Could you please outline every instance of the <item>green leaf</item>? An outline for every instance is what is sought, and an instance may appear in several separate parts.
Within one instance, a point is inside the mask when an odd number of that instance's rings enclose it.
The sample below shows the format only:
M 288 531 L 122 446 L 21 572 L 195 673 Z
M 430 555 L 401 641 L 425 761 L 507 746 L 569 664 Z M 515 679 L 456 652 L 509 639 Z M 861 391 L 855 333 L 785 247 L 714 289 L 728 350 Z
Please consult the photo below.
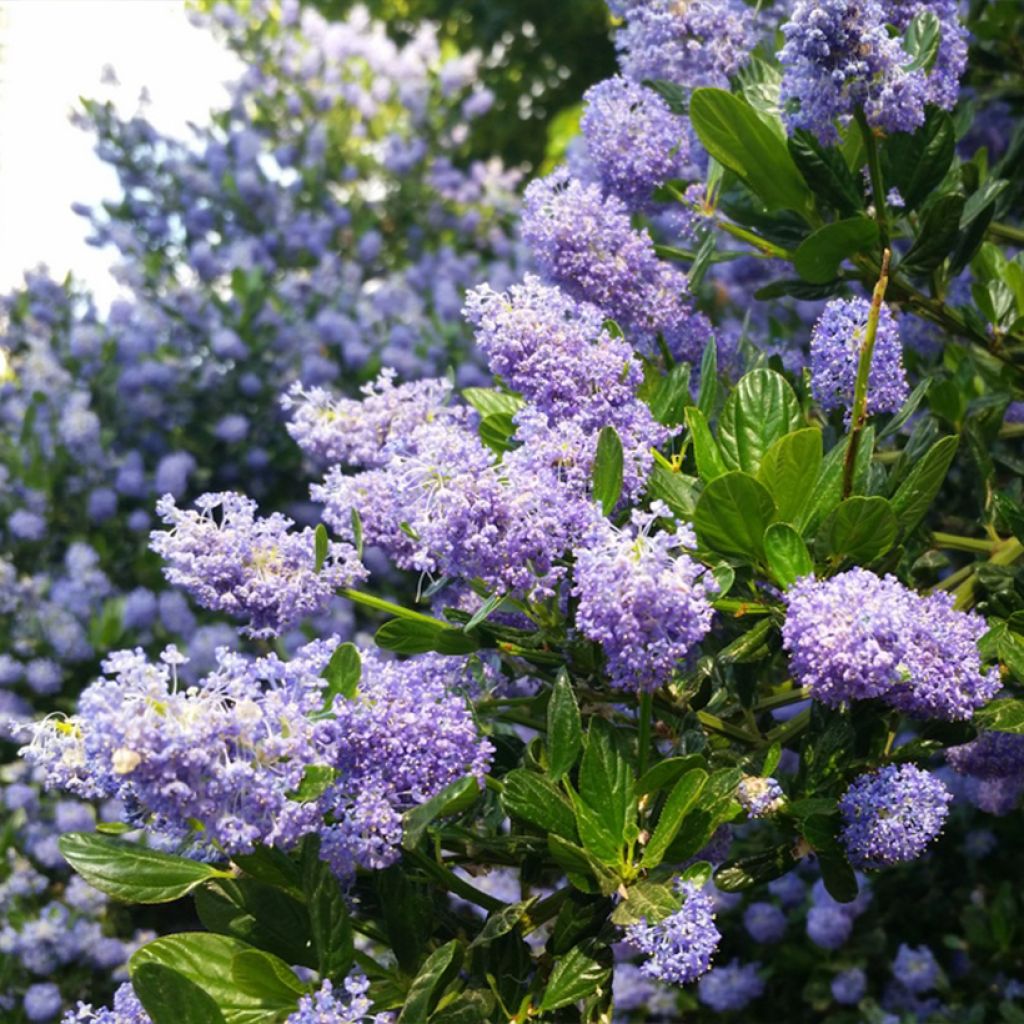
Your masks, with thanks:
M 841 903 L 850 903 L 857 897 L 858 887 L 855 873 L 843 854 L 839 851 L 819 853 L 818 859 L 823 881 L 827 891 L 832 898 Z
M 603 863 L 580 846 L 566 840 L 554 833 L 549 833 L 547 837 L 548 850 L 553 860 L 571 876 L 583 878 L 592 876 L 596 880 L 601 892 L 607 895 L 616 891 L 621 883 L 618 875 L 607 868 Z
M 136 951 L 129 963 L 132 979 L 146 964 L 157 964 L 177 972 L 206 992 L 218 1007 L 226 1024 L 277 1024 L 281 1019 L 280 1008 L 266 1006 L 260 997 L 239 987 L 232 976 L 232 964 L 235 956 L 252 948 L 246 944 L 230 937 L 203 932 L 181 932 L 160 938 Z
M 668 426 L 673 426 L 682 424 L 686 407 L 691 404 L 689 388 L 690 378 L 690 367 L 684 363 L 678 363 L 670 369 L 669 373 L 661 378 L 649 404 L 654 417 L 658 422 Z
M 817 545 L 824 557 L 849 559 L 861 564 L 866 564 L 886 553 L 894 544 L 899 532 L 899 525 L 891 504 L 885 498 L 855 496 L 845 500 L 827 517 L 818 534 Z
M 155 963 L 141 965 L 132 976 L 132 988 L 154 1024 L 224 1024 L 224 1018 L 214 1000 L 197 984 L 171 968 Z
M 252 949 L 237 953 L 231 961 L 231 978 L 242 991 L 261 1000 L 264 1006 L 290 1012 L 296 1008 L 298 1000 L 307 990 L 289 966 L 277 957 L 260 950 Z
M 462 394 L 466 401 L 484 418 L 491 415 L 501 415 L 512 416 L 523 406 L 522 398 L 493 389 L 478 387 L 463 388 Z
M 801 536 L 793 526 L 785 522 L 772 523 L 766 530 L 764 537 L 764 547 L 767 563 L 779 584 L 786 590 L 798 579 L 813 573 L 813 561 L 805 543 Z
M 375 633 L 375 642 L 379 647 L 402 654 L 417 654 L 434 651 L 444 654 L 467 654 L 478 649 L 479 643 L 462 630 L 410 619 L 396 618 L 384 623 Z
M 757 473 L 757 479 L 768 488 L 775 502 L 779 519 L 786 522 L 798 523 L 814 489 L 823 461 L 822 432 L 816 427 L 797 430 L 778 439 L 765 452 Z
M 677 516 L 686 520 L 692 518 L 698 496 L 695 479 L 670 470 L 656 463 L 648 479 L 646 493 L 650 500 L 663 500 Z
M 719 387 L 718 381 L 717 348 L 715 340 L 712 336 L 705 347 L 702 357 L 700 371 L 700 378 L 697 402 L 697 407 L 706 419 L 710 419 L 714 412 L 717 402 Z
M 899 132 L 886 137 L 882 152 L 885 182 L 897 188 L 905 204 L 904 209 L 908 212 L 915 209 L 931 196 L 946 175 L 954 156 L 955 146 L 955 133 L 952 119 L 948 113 L 933 107 L 927 111 L 924 125 L 913 133 Z
M 649 924 L 653 924 L 679 910 L 681 905 L 681 900 L 670 885 L 648 880 L 642 880 L 628 888 L 625 895 L 610 917 L 612 923 L 624 928 L 645 918 Z
M 638 795 L 653 793 L 673 784 L 688 771 L 695 768 L 702 768 L 705 762 L 702 756 L 697 754 L 665 758 L 652 766 L 636 783 L 635 790 Z
M 902 67 L 905 72 L 930 71 L 934 64 L 938 54 L 942 33 L 940 20 L 933 11 L 925 9 L 919 12 L 912 20 L 907 28 L 903 42 L 903 47 L 912 60 Z
M 936 269 L 953 250 L 959 237 L 959 221 L 964 208 L 965 198 L 961 193 L 948 193 L 937 198 L 925 211 L 916 239 L 899 264 L 899 269 L 911 274 L 926 274 Z
M 734 471 L 712 480 L 707 486 L 698 501 L 693 520 L 698 539 L 703 546 L 725 555 L 737 556 L 750 560 L 763 559 L 763 538 L 765 530 L 776 515 L 775 505 L 768 490 L 752 476 L 746 473 Z
M 501 804 L 509 815 L 523 820 L 545 832 L 552 832 L 570 841 L 576 841 L 575 817 L 571 806 L 556 786 L 540 774 L 518 767 L 504 776 L 504 788 L 501 794 Z
M 819 524 L 841 501 L 844 465 L 848 441 L 844 437 L 825 457 L 810 497 L 805 504 L 796 524 L 805 537 L 815 533 Z M 854 472 L 855 491 L 859 482 L 863 480 L 869 468 L 874 445 L 874 427 L 869 425 L 864 429 L 856 457 Z
M 448 817 L 462 812 L 475 803 L 480 796 L 480 786 L 475 778 L 468 776 L 457 780 L 446 787 L 429 800 L 406 812 L 403 818 L 403 848 L 412 850 L 416 847 L 428 827 L 439 818 Z
M 697 407 L 693 406 L 686 409 L 685 416 L 693 444 L 698 476 L 706 482 L 728 472 L 718 445 L 714 438 L 703 414 Z
M 780 877 L 792 869 L 796 863 L 792 850 L 791 844 L 783 844 L 770 850 L 727 862 L 718 868 L 714 876 L 716 886 L 726 892 L 736 892 L 762 884 Z
M 804 179 L 818 198 L 845 215 L 852 215 L 863 208 L 863 188 L 848 166 L 840 150 L 833 147 L 825 148 L 814 135 L 804 130 L 798 130 L 791 135 L 787 143 L 791 156 Z
M 339 695 L 349 700 L 353 699 L 356 695 L 362 671 L 361 658 L 358 648 L 353 643 L 343 643 L 336 648 L 321 675 L 328 682 L 324 692 L 324 709 L 329 709 L 335 697 Z
M 693 769 L 685 774 L 674 786 L 666 801 L 655 828 L 644 850 L 641 865 L 649 870 L 659 866 L 668 848 L 678 833 L 686 815 L 697 801 L 708 779 L 708 774 L 700 769 Z
M 319 841 L 307 838 L 302 853 L 303 887 L 310 920 L 310 938 L 316 958 L 318 974 L 336 981 L 343 979 L 351 967 L 354 954 L 354 939 L 348 911 L 339 882 L 330 868 L 319 856 Z
M 718 441 L 726 466 L 731 469 L 741 469 L 751 474 L 756 473 L 767 449 L 778 439 L 804 425 L 797 397 L 784 377 L 772 370 L 761 368 L 750 372 L 743 377 L 727 400 L 719 420 Z
M 621 848 L 625 841 L 627 823 L 635 826 L 636 809 L 634 791 L 634 782 L 630 766 L 620 747 L 618 736 L 612 726 L 603 719 L 593 718 L 591 722 L 579 775 L 579 799 L 595 817 L 619 851 L 615 860 L 621 859 Z M 581 826 L 581 836 L 584 840 L 584 846 L 589 846 Z M 613 860 L 609 851 L 607 860 Z
M 923 458 L 916 462 L 892 498 L 891 506 L 905 535 L 911 532 L 923 518 L 937 495 L 957 450 L 959 441 L 958 436 L 952 435 L 940 439 L 931 446 Z
M 423 1024 L 430 1016 L 448 985 L 457 977 L 463 958 L 463 950 L 459 941 L 453 939 L 433 952 L 426 960 L 413 980 L 398 1020 L 398 1024 Z
M 326 528 L 322 523 L 318 523 L 314 532 L 315 552 L 315 570 L 318 574 L 322 569 L 329 552 L 329 540 Z
M 300 803 L 308 803 L 322 796 L 333 783 L 337 777 L 336 770 L 326 765 L 307 765 L 304 770 L 302 778 L 297 789 L 288 794 L 289 798 Z
M 95 833 L 66 833 L 59 840 L 60 851 L 74 870 L 96 889 L 123 902 L 149 904 L 170 902 L 184 896 L 196 886 L 210 879 L 230 877 L 228 873 L 206 864 L 150 849 L 134 843 Z
M 1024 734 L 1024 700 L 1009 698 L 999 698 L 991 702 L 975 712 L 973 719 L 974 724 L 981 730 L 985 731 Z
M 539 897 L 532 897 L 527 900 L 508 905 L 499 910 L 490 913 L 483 927 L 467 948 L 472 950 L 486 944 L 511 932 L 527 917 L 529 909 L 537 903 Z
M 621 442 L 613 426 L 606 426 L 600 431 L 592 474 L 593 497 L 600 505 L 604 515 L 610 515 L 618 502 L 621 493 L 623 481 L 623 451 Z
M 555 963 L 540 1005 L 541 1012 L 549 1012 L 574 1003 L 588 996 L 610 982 L 611 969 L 585 953 L 581 947 L 575 947 Z
M 360 560 L 363 556 L 363 531 L 362 520 L 358 510 L 354 507 L 350 511 L 350 516 L 352 535 L 352 543 Z
M 515 447 L 512 438 L 515 432 L 515 426 L 512 416 L 506 413 L 495 413 L 483 417 L 480 422 L 478 430 L 480 438 L 484 444 L 499 455 L 511 450 Z
M 825 225 L 811 233 L 799 246 L 794 255 L 794 267 L 803 279 L 812 283 L 825 284 L 835 279 L 844 260 L 856 254 L 870 250 L 878 244 L 878 229 L 876 221 L 859 215 Z
M 547 710 L 547 735 L 546 739 L 549 770 L 551 778 L 556 781 L 560 780 L 575 764 L 583 745 L 581 717 L 573 688 L 566 672 L 559 673 L 552 691 Z
M 802 211 L 810 207 L 811 197 L 787 149 L 783 129 L 773 130 L 748 102 L 722 89 L 698 88 L 691 95 L 690 116 L 694 128 L 708 152 L 719 162 L 739 175 L 770 211 L 785 208 Z

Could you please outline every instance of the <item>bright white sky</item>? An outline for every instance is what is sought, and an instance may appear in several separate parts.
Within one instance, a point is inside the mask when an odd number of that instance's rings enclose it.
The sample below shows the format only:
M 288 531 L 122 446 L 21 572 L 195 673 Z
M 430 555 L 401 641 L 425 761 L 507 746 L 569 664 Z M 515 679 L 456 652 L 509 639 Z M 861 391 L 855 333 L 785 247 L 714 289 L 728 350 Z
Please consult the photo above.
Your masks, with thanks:
M 20 283 L 23 269 L 45 262 L 57 278 L 71 270 L 90 286 L 103 306 L 118 292 L 108 273 L 111 255 L 86 245 L 87 223 L 69 210 L 72 201 L 92 201 L 117 195 L 116 176 L 93 154 L 90 135 L 68 124 L 68 115 L 80 96 L 114 97 L 123 113 L 134 112 L 141 88 L 147 87 L 152 101 L 147 113 L 161 130 L 184 135 L 187 121 L 204 121 L 209 110 L 220 105 L 226 94 L 222 85 L 236 76 L 239 65 L 208 33 L 189 24 L 183 0 L 0 0 L 0 294 Z M 115 68 L 120 85 L 114 89 L 99 82 L 105 65 Z

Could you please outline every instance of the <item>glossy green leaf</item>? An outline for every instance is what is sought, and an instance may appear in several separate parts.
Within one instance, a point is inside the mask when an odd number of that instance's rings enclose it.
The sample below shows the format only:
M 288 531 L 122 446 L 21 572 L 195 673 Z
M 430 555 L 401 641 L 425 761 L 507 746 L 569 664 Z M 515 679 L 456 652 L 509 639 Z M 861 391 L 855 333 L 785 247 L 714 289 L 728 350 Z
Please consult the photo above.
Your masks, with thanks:
M 307 803 L 317 799 L 332 785 L 337 777 L 336 770 L 326 765 L 307 765 L 304 770 L 302 778 L 297 788 L 288 794 L 289 798 L 300 803 Z
M 939 439 L 927 452 L 923 458 L 916 462 L 891 499 L 891 506 L 904 533 L 912 531 L 924 517 L 939 491 L 958 448 L 959 440 L 957 436 L 952 435 Z
M 792 869 L 796 863 L 791 844 L 783 844 L 770 850 L 726 862 L 714 872 L 715 886 L 726 892 L 737 892 L 760 885 L 780 877 Z
M 725 403 L 718 423 L 718 442 L 726 466 L 731 469 L 740 469 L 751 474 L 756 473 L 768 448 L 780 438 L 804 425 L 799 403 L 791 387 L 782 375 L 768 369 L 761 368 L 750 372 L 742 378 Z
M 856 254 L 868 251 L 878 245 L 878 227 L 875 221 L 862 215 L 858 215 L 822 226 L 810 234 L 799 246 L 794 255 L 794 267 L 803 279 L 812 283 L 824 284 L 835 279 L 844 260 Z
M 316 958 L 318 974 L 336 981 L 343 979 L 350 969 L 354 953 L 354 937 L 347 906 L 338 880 L 327 864 L 319 858 L 319 842 L 307 838 L 302 857 L 303 885 L 310 922 L 310 938 Z
M 515 425 L 511 414 L 505 413 L 493 413 L 482 418 L 478 429 L 480 438 L 486 446 L 499 455 L 511 450 L 515 447 L 512 438 L 515 432 Z
M 690 104 L 690 117 L 695 131 L 709 153 L 723 165 L 738 174 L 769 210 L 788 209 L 802 211 L 810 206 L 811 196 L 786 146 L 781 125 L 774 131 L 747 101 L 723 89 L 699 88 L 692 93 Z
M 709 483 L 698 501 L 693 520 L 698 539 L 703 546 L 724 555 L 738 556 L 750 560 L 763 559 L 763 538 L 765 530 L 776 515 L 775 505 L 768 490 L 752 476 L 746 473 L 734 471 L 717 478 Z
M 619 743 L 619 738 L 612 726 L 603 719 L 595 718 L 591 722 L 579 774 L 579 797 L 583 804 L 596 818 L 615 846 L 620 850 L 625 840 L 627 822 L 634 826 L 636 809 L 632 771 Z M 609 853 L 605 856 L 611 863 L 615 860 Z M 580 827 L 585 847 L 589 845 Z
M 685 774 L 675 785 L 669 794 L 652 834 L 644 849 L 641 866 L 649 870 L 659 866 L 668 848 L 678 833 L 686 815 L 697 801 L 708 779 L 708 774 L 701 769 L 693 769 Z
M 556 786 L 548 780 L 535 772 L 520 768 L 508 773 L 504 779 L 504 788 L 501 795 L 501 804 L 508 814 L 527 822 L 543 831 L 555 833 L 570 841 L 576 841 L 575 818 L 572 807 Z
M 232 960 L 231 967 L 232 979 L 239 988 L 248 994 L 260 999 L 264 1006 L 289 1012 L 295 1009 L 299 998 L 308 991 L 291 968 L 282 960 L 266 952 L 254 948 L 237 953 Z
M 863 187 L 848 166 L 840 150 L 833 147 L 824 147 L 813 134 L 799 129 L 790 136 L 787 144 L 792 158 L 802 176 L 817 197 L 844 215 L 852 215 L 863 208 Z
M 438 819 L 458 814 L 472 806 L 480 796 L 480 785 L 474 777 L 468 776 L 457 780 L 444 788 L 427 801 L 407 811 L 403 817 L 403 848 L 414 849 L 419 843 L 427 828 Z
M 973 723 L 981 730 L 985 731 L 1024 734 L 1024 700 L 1012 698 L 997 698 L 974 713 Z
M 208 864 L 146 848 L 135 843 L 100 834 L 79 832 L 64 834 L 59 840 L 60 851 L 71 867 L 96 889 L 122 902 L 152 904 L 173 901 L 185 895 L 200 883 L 211 879 L 229 877 L 228 873 Z
M 600 431 L 594 463 L 592 485 L 594 498 L 601 507 L 604 514 L 609 515 L 615 507 L 621 494 L 623 479 L 623 451 L 621 442 L 614 427 L 606 426 Z
M 792 585 L 796 580 L 813 572 L 813 560 L 802 537 L 790 523 L 778 522 L 770 525 L 764 533 L 764 547 L 767 564 L 779 584 L 785 589 Z
M 845 457 L 847 449 L 847 439 L 843 438 L 825 457 L 809 498 L 803 505 L 796 524 L 805 537 L 815 534 L 820 523 L 841 501 Z M 854 471 L 854 492 L 858 490 L 869 469 L 874 445 L 874 427 L 869 425 L 863 431 L 857 453 Z
M 398 1024 L 422 1024 L 427 1021 L 447 987 L 457 976 L 463 960 L 463 948 L 457 940 L 452 940 L 433 952 L 426 960 L 413 980 L 398 1020 Z
M 686 407 L 691 404 L 689 387 L 690 381 L 690 367 L 684 363 L 677 363 L 658 381 L 658 385 L 650 399 L 651 411 L 657 421 L 668 426 L 674 426 L 683 423 Z
M 727 472 L 727 468 L 723 460 L 721 451 L 711 432 L 703 413 L 695 405 L 686 409 L 685 417 L 693 445 L 698 475 L 705 483 Z
M 710 338 L 705 348 L 701 361 L 697 407 L 706 419 L 711 419 L 717 404 L 719 388 L 717 358 L 717 346 L 714 338 Z
M 384 623 L 375 633 L 375 642 L 379 647 L 402 654 L 417 654 L 433 651 L 445 654 L 464 654 L 474 652 L 480 646 L 473 638 L 461 630 L 411 619 L 396 618 Z
M 320 572 L 326 560 L 329 550 L 329 540 L 326 528 L 321 522 L 316 527 L 314 533 L 315 561 L 315 572 Z
M 894 545 L 899 532 L 899 524 L 891 504 L 885 498 L 856 496 L 845 500 L 826 518 L 818 534 L 817 543 L 823 557 L 849 559 L 861 564 L 870 562 L 884 554 Z
M 560 672 L 556 680 L 548 703 L 547 716 L 547 734 L 546 738 L 549 774 L 557 782 L 574 766 L 583 746 L 583 738 L 580 712 L 572 684 L 566 672 Z
M 810 499 L 820 472 L 823 459 L 822 432 L 817 426 L 793 431 L 776 440 L 765 452 L 757 473 L 757 479 L 768 488 L 775 502 L 779 520 L 797 524 Z
M 328 708 L 333 703 L 333 699 L 337 694 L 351 700 L 357 692 L 362 670 L 361 658 L 357 647 L 351 643 L 344 643 L 336 647 L 321 675 L 326 681 L 327 685 L 324 692 L 324 708 Z
M 556 962 L 541 1001 L 540 1008 L 541 1012 L 549 1012 L 577 1002 L 590 995 L 603 985 L 610 984 L 611 968 L 586 954 L 581 947 L 575 947 Z
M 927 111 L 925 124 L 915 132 L 899 132 L 886 137 L 882 151 L 884 175 L 887 184 L 897 188 L 904 202 L 904 210 L 910 212 L 929 199 L 946 175 L 955 153 L 955 133 L 952 119 L 948 113 L 933 107 Z
M 646 493 L 649 499 L 663 501 L 679 517 L 687 520 L 692 517 L 699 494 L 696 485 L 696 479 L 668 469 L 656 463 L 653 467 L 647 483 Z
M 145 1009 L 153 1024 L 224 1024 L 224 1017 L 212 997 L 193 981 L 173 969 L 157 963 L 143 965 L 133 973 L 132 988 Z
M 937 198 L 926 210 L 914 242 L 899 264 L 899 269 L 907 273 L 926 274 L 936 269 L 953 250 L 959 237 L 959 223 L 966 201 L 961 193 L 948 193 Z
M 159 938 L 136 951 L 129 963 L 132 978 L 145 964 L 157 964 L 177 972 L 206 992 L 219 1008 L 226 1024 L 277 1024 L 283 1018 L 279 1007 L 267 1006 L 257 994 L 241 989 L 232 976 L 232 966 L 235 956 L 253 948 L 237 939 L 205 932 L 182 932 Z
M 483 417 L 494 415 L 502 415 L 513 416 L 523 404 L 522 398 L 493 389 L 478 387 L 463 388 L 462 394 L 466 401 Z
M 695 768 L 702 768 L 705 764 L 703 756 L 696 754 L 681 756 L 671 757 L 660 760 L 644 773 L 636 783 L 635 790 L 638 795 L 652 793 L 672 785 L 687 772 Z
M 934 11 L 925 9 L 916 14 L 908 26 L 904 36 L 903 47 L 911 60 L 902 67 L 905 72 L 930 71 L 937 57 L 942 37 L 942 25 Z
M 623 928 L 644 919 L 651 925 L 679 910 L 682 902 L 671 885 L 644 879 L 627 888 L 625 895 L 610 917 L 613 924 Z

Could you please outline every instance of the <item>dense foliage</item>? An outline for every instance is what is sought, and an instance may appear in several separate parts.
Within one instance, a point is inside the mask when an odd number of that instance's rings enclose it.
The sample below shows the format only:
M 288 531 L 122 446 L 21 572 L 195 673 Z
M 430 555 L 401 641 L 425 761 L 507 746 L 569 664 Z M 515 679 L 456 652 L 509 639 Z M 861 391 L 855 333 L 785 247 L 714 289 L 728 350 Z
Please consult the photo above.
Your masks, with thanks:
M 590 87 L 565 164 L 527 184 L 518 204 L 505 171 L 470 156 L 466 121 L 490 101 L 474 83 L 476 58 L 443 54 L 426 27 L 398 46 L 359 10 L 336 24 L 300 4 L 216 6 L 211 18 L 250 66 L 231 107 L 185 144 L 95 102 L 85 112 L 125 187 L 124 200 L 88 214 L 98 239 L 118 246 L 130 298 L 102 316 L 72 289 L 37 277 L 7 303 L 3 603 L 9 734 L 24 745 L 4 794 L 12 814 L 0 941 L 6 1008 L 18 1022 L 56 1020 L 91 968 L 129 968 L 108 1009 L 102 984 L 62 1020 L 108 1024 L 752 1020 L 1020 1022 L 1024 1017 L 1016 859 L 1024 781 L 1024 267 L 1021 195 L 1023 131 L 1013 126 L 1015 28 L 983 5 L 963 15 L 954 0 L 802 0 L 755 9 L 739 0 L 614 0 L 618 73 Z M 169 911 L 111 915 L 106 900 Z M 77 874 L 64 888 L 58 851 Z

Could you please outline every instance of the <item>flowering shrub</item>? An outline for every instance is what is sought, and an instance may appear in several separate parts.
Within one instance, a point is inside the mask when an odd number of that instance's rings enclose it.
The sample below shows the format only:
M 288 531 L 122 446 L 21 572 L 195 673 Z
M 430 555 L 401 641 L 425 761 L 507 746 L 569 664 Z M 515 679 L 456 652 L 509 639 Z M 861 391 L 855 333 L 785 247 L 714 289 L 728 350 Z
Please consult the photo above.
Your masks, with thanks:
M 143 1024 L 375 1020 L 405 1022 L 705 1020 L 741 1011 L 746 1019 L 1015 1021 L 1024 965 L 1015 938 L 1020 901 L 1010 882 L 1024 779 L 1024 528 L 1015 404 L 1023 394 L 1024 264 L 997 244 L 1024 238 L 1012 223 L 1015 164 L 955 150 L 965 34 L 953 4 L 840 1 L 759 12 L 734 0 L 698 0 L 682 12 L 667 2 L 616 2 L 622 75 L 590 90 L 570 162 L 526 187 L 520 226 L 534 269 L 518 285 L 497 279 L 469 291 L 464 314 L 494 380 L 401 382 L 386 368 L 354 399 L 317 374 L 280 384 L 289 433 L 316 472 L 321 523 L 299 528 L 235 490 L 163 497 L 149 545 L 200 608 L 237 618 L 239 634 L 275 645 L 337 594 L 379 620 L 371 648 L 315 621 L 303 645 L 254 653 L 239 639 L 186 681 L 180 651 L 116 650 L 75 705 L 25 730 L 24 756 L 50 787 L 121 804 L 121 830 L 66 830 L 59 847 L 72 868 L 107 896 L 147 905 L 193 898 L 202 930 L 173 930 L 136 951 L 110 1011 L 81 1006 L 64 1020 Z M 391 601 L 370 589 L 382 561 L 419 578 L 418 601 Z

